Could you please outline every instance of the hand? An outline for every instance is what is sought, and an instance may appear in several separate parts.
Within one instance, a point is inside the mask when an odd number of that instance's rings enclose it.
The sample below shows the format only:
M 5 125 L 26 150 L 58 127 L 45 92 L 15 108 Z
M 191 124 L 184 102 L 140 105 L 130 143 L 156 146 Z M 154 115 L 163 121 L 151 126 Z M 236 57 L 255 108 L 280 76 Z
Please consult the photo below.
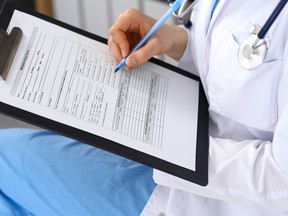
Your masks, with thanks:
M 108 45 L 111 53 L 114 57 L 117 62 L 121 62 L 122 58 L 127 56 L 129 52 L 140 40 L 151 27 L 157 20 L 150 17 L 141 12 L 134 9 L 127 9 L 125 12 L 121 13 L 115 23 L 110 27 L 109 34 Z M 166 54 L 175 59 L 179 60 L 183 54 L 188 40 L 188 37 L 184 29 L 178 26 L 172 25 L 164 24 L 148 41 L 145 45 L 130 55 L 129 56 L 126 61 L 126 65 L 125 69 L 129 70 L 142 64 L 147 61 L 152 57 L 156 55 Z

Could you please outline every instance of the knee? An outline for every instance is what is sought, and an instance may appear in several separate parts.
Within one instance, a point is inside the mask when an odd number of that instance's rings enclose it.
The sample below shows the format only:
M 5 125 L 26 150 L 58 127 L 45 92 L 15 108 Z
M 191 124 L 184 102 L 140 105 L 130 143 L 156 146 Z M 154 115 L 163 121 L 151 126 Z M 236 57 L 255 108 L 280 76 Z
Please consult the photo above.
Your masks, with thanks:
M 6 154 L 4 153 L 14 152 L 14 154 L 21 153 L 21 149 L 25 148 L 32 143 L 34 143 L 32 141 L 40 132 L 40 130 L 29 129 L 23 128 L 10 128 L 6 129 L 1 129 L 0 132 L 0 154 Z

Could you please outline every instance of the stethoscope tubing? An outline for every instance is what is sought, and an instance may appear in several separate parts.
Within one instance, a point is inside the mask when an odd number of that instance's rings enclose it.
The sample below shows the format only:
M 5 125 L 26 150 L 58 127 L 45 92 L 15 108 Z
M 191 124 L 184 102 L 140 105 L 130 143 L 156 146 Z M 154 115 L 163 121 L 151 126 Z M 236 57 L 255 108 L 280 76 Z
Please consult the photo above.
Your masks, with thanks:
M 277 5 L 274 10 L 271 14 L 269 18 L 267 20 L 264 25 L 259 32 L 257 36 L 258 36 L 259 39 L 263 39 L 276 19 L 286 4 L 288 0 L 281 0 Z
M 264 39 L 270 28 L 273 24 L 283 9 L 286 4 L 288 0 L 280 0 L 263 26 L 260 30 L 257 35 L 252 35 L 253 37 L 249 36 L 246 40 L 243 41 L 241 47 L 240 45 L 239 50 L 242 50 L 242 52 L 238 52 L 238 58 L 240 54 L 241 60 L 241 62 L 239 59 L 239 63 L 243 68 L 248 70 L 253 69 L 261 65 L 265 57 L 267 50 L 267 45 L 265 39 Z M 177 13 L 173 13 L 174 17 L 175 17 L 181 20 L 185 16 L 190 12 L 192 11 L 193 7 L 197 1 L 197 0 L 194 1 L 187 7 L 188 0 L 184 0 Z M 249 46 L 253 49 L 251 50 L 256 50 L 258 51 L 253 54 L 253 59 L 251 56 L 245 60 L 245 56 L 243 56 L 243 49 L 244 49 L 242 45 Z M 219 1 L 220 0 L 214 0 L 216 1 L 211 13 L 211 17 Z M 262 40 L 262 43 L 258 45 L 258 40 Z M 251 43 L 253 38 L 255 43 Z M 251 67 L 251 61 L 254 63 Z M 253 62 L 256 58 L 257 61 Z
M 278 16 L 281 12 L 286 4 L 288 0 L 280 0 L 280 1 L 270 15 L 257 35 L 251 35 L 246 39 L 244 40 L 239 48 L 238 53 L 238 57 L 239 65 L 243 68 L 247 70 L 251 70 L 256 68 L 260 66 L 263 62 L 267 52 L 267 44 L 265 40 L 266 35 Z M 261 41 L 263 42 L 258 45 L 259 40 L 263 40 Z M 249 55 L 248 56 L 245 54 L 249 53 Z M 249 52 L 246 51 L 248 50 Z
M 175 12 L 174 11 L 173 16 L 179 19 L 182 19 L 183 18 L 192 11 L 192 9 L 196 3 L 197 1 L 198 0 L 193 1 L 185 10 L 185 8 L 189 1 L 188 0 L 184 0 L 184 1 L 180 7 L 178 11 L 179 12 Z

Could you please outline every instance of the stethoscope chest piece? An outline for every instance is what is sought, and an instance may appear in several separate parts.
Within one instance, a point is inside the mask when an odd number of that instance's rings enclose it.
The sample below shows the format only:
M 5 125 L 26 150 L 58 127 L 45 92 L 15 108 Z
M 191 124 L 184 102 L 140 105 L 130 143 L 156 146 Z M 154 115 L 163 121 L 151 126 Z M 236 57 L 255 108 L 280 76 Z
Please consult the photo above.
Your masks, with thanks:
M 252 70 L 260 66 L 263 62 L 266 55 L 267 49 L 267 45 L 265 41 L 266 40 L 261 41 L 257 46 L 254 46 L 255 41 L 258 39 L 257 35 L 253 34 L 243 41 L 239 48 L 238 53 L 238 59 L 239 65 L 243 68 L 247 70 Z

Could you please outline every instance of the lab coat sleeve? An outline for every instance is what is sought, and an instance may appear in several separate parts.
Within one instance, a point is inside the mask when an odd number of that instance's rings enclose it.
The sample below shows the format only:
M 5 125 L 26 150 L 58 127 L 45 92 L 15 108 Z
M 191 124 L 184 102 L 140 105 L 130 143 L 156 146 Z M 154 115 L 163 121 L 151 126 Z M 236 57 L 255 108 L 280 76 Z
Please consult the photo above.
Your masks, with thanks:
M 275 130 L 273 142 L 274 142 L 273 149 L 273 153 L 280 167 L 288 173 L 288 61 L 286 60 L 285 63 L 284 69 L 285 68 L 284 72 L 281 78 L 280 79 L 278 93 L 278 113 L 279 119 Z M 286 58 L 287 60 L 288 54 L 288 46 L 287 44 L 286 53 Z
M 273 147 L 274 143 L 257 140 L 248 140 L 237 142 L 231 140 L 219 139 L 215 139 L 211 137 L 210 139 L 209 170 L 209 177 L 210 183 L 206 189 L 210 192 L 213 197 L 229 201 L 234 201 L 263 208 L 270 208 L 282 212 L 288 212 L 288 176 L 279 165 L 275 159 L 273 153 Z
M 182 69 L 187 71 L 197 76 L 199 76 L 199 74 L 197 70 L 194 62 L 192 56 L 193 56 L 192 53 L 191 36 L 191 31 L 186 28 L 182 26 L 181 27 L 185 29 L 185 30 L 188 35 L 188 40 L 185 51 L 184 52 L 182 57 L 179 61 L 178 63 L 178 67 L 182 68 Z M 192 58 L 192 62 L 191 60 Z
M 223 139 L 210 137 L 209 158 L 209 182 L 207 187 L 202 187 L 170 175 L 165 174 L 158 171 L 154 171 L 154 178 L 156 183 L 167 186 L 176 188 L 206 197 L 238 203 L 259 208 L 266 208 L 288 214 L 288 121 L 288 63 L 286 63 L 286 70 L 282 75 L 279 86 L 278 93 L 278 121 L 275 129 L 273 141 L 251 140 L 236 141 L 228 139 Z
M 283 213 L 288 213 L 288 131 L 288 98 L 287 94 L 288 90 L 288 64 L 285 63 L 283 72 L 279 82 L 278 93 L 278 119 L 272 142 L 260 140 L 246 140 L 238 142 L 227 139 L 210 138 L 209 167 L 209 184 L 207 188 L 203 188 L 203 193 L 206 193 L 205 190 L 213 197 L 229 201 L 234 201 L 251 205 L 257 207 L 274 209 Z
M 170 175 L 166 175 L 158 171 L 154 171 L 154 178 L 156 183 L 190 192 L 201 196 L 240 203 L 258 208 L 267 208 L 282 212 L 288 213 L 288 177 L 287 173 L 283 171 L 274 158 L 273 153 L 272 143 L 259 140 L 247 140 L 238 142 L 227 139 L 217 139 L 210 137 L 209 164 L 209 182 L 207 186 L 203 187 L 186 181 Z

